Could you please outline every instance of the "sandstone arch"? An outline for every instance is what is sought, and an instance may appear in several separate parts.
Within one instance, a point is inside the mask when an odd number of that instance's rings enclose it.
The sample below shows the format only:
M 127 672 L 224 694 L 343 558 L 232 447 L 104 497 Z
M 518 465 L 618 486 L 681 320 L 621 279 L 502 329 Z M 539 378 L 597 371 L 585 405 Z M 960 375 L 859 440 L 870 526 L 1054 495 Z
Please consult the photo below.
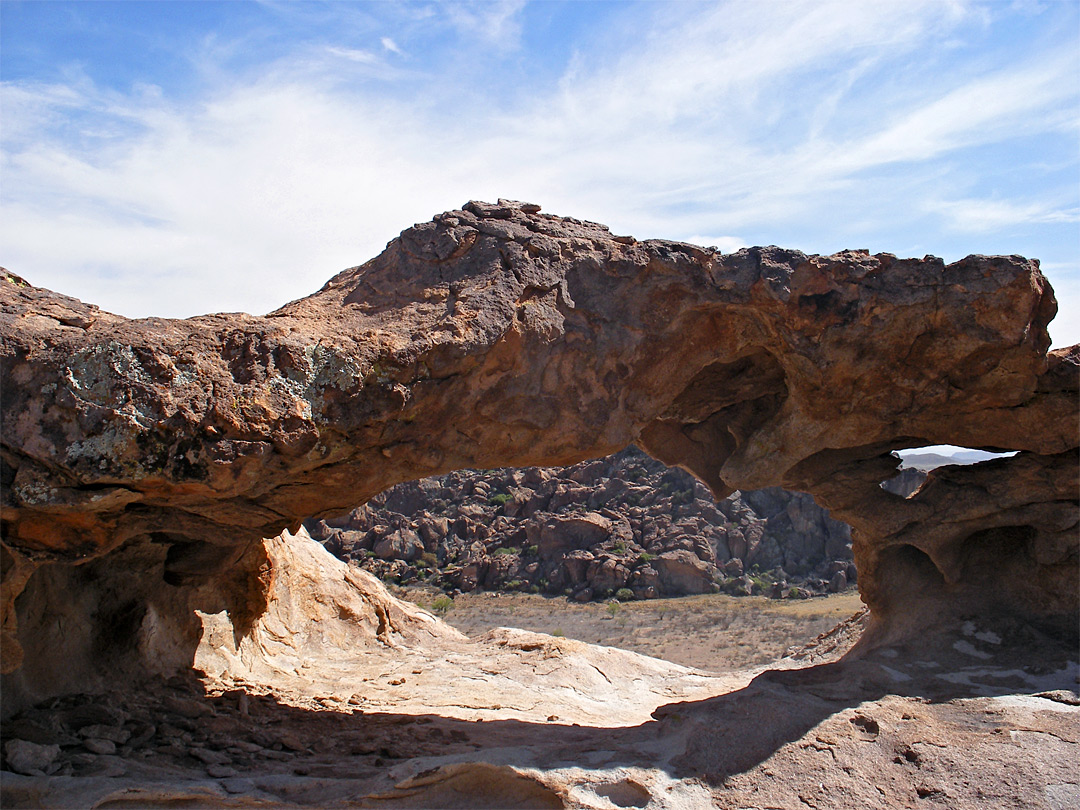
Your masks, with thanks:
M 861 590 L 883 633 L 898 628 L 888 549 L 906 544 L 922 551 L 942 574 L 949 601 L 1035 615 L 1076 634 L 1078 374 L 1080 347 L 1048 353 L 1047 325 L 1057 309 L 1052 290 L 1033 259 L 973 256 L 953 264 L 852 251 L 821 257 L 768 246 L 729 254 L 674 242 L 614 236 L 602 225 L 543 214 L 533 204 L 474 202 L 405 231 L 377 258 L 336 275 L 320 291 L 263 317 L 222 313 L 184 320 L 125 320 L 4 273 L 0 284 L 3 420 L 2 436 L 4 669 L 15 672 L 27 656 L 46 654 L 16 624 L 15 599 L 26 589 L 44 600 L 51 586 L 79 594 L 84 656 L 111 599 L 123 603 L 163 665 L 183 661 L 183 615 L 202 603 L 223 604 L 239 617 L 259 611 L 259 540 L 309 517 L 345 511 L 394 483 L 462 467 L 559 464 L 607 454 L 634 441 L 659 459 L 688 468 L 717 493 L 776 485 L 808 492 L 853 527 Z M 896 469 L 890 450 L 939 443 L 1021 452 L 1013 458 L 935 473 L 917 495 L 904 501 L 877 486 Z M 966 588 L 973 542 L 1021 525 L 1029 576 L 991 588 Z M 92 562 L 101 575 L 88 581 L 74 573 Z

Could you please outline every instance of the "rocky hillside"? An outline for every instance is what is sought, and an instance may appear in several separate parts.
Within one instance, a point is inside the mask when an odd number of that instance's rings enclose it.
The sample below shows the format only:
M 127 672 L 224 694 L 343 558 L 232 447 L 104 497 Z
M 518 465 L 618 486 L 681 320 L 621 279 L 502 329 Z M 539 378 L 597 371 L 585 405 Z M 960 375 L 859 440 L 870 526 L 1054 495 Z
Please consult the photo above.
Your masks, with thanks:
M 403 583 L 427 582 L 451 592 L 484 589 L 565 594 L 581 601 L 613 597 L 643 599 L 724 590 L 731 593 L 795 597 L 844 589 L 855 580 L 849 527 L 832 519 L 808 495 L 772 488 L 735 494 L 717 503 L 702 484 L 679 468 L 669 468 L 633 447 L 611 456 L 570 466 L 456 472 L 397 485 L 341 519 L 308 522 L 308 530 L 339 558 L 353 560 L 385 580 Z

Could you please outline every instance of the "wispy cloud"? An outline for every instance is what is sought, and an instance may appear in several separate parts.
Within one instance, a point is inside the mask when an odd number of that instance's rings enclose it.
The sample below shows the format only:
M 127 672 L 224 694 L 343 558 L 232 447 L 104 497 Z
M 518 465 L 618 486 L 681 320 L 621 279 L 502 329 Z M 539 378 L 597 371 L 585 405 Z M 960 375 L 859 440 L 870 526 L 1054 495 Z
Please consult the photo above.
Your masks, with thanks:
M 1042 202 L 1025 203 L 991 199 L 962 199 L 947 201 L 931 201 L 926 204 L 927 211 L 947 217 L 952 227 L 965 231 L 986 232 L 1028 224 L 1080 223 L 1080 207 L 1065 208 Z
M 526 5 L 525 0 L 467 0 L 463 2 L 455 2 L 439 4 L 438 8 L 452 26 L 462 32 L 479 37 L 490 45 L 507 51 L 519 46 L 522 29 L 521 13 Z
M 331 46 L 326 49 L 332 55 L 341 57 L 350 61 L 357 62 L 363 64 L 381 64 L 381 58 L 367 50 L 335 46 Z
M 257 70 L 221 74 L 208 91 L 186 101 L 164 96 L 150 84 L 119 92 L 76 76 L 69 82 L 4 84 L 2 261 L 29 278 L 129 314 L 191 315 L 210 309 L 265 311 L 317 288 L 332 272 L 368 259 L 405 226 L 476 197 L 533 199 L 550 211 L 606 221 L 618 232 L 681 239 L 730 251 L 750 242 L 777 242 L 812 250 L 858 246 L 948 254 L 952 234 L 992 234 L 1006 226 L 1072 226 L 1077 218 L 1075 193 L 1044 195 L 971 187 L 962 177 L 1000 170 L 986 161 L 963 173 L 957 167 L 986 147 L 1038 138 L 1074 139 L 1077 115 L 1075 42 L 1057 43 L 1008 59 L 962 58 L 966 45 L 942 46 L 985 35 L 987 6 L 959 2 L 855 3 L 836 2 L 687 4 L 625 7 L 620 23 L 584 42 L 559 81 L 489 91 L 484 75 L 468 74 L 457 50 L 476 46 L 488 59 L 520 49 L 527 16 L 521 3 L 394 6 L 399 29 L 365 17 L 347 38 L 331 27 L 322 41 L 309 38 Z M 445 30 L 458 33 L 445 65 L 409 42 Z M 926 245 L 928 222 L 946 243 Z M 1076 168 L 1075 152 L 1054 175 Z

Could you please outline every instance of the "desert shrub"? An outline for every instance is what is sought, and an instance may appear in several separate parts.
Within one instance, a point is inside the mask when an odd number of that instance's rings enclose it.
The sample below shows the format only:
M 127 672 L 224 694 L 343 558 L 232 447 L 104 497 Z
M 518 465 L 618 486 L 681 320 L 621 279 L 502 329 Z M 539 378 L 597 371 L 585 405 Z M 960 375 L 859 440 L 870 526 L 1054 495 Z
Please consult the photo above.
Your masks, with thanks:
M 517 579 L 507 581 L 504 586 L 508 590 L 514 590 L 519 589 L 522 585 L 522 581 Z
M 634 594 L 632 590 L 624 587 L 617 590 L 614 598 L 620 602 L 626 601 L 630 601 L 634 599 Z
M 617 615 L 621 608 L 621 605 L 617 601 L 607 602 L 606 608 L 605 608 L 609 615 L 613 618 Z
M 642 552 L 638 558 L 638 562 L 643 563 L 647 563 L 652 561 L 656 559 L 657 555 L 646 552 Z
M 536 556 L 538 553 L 538 545 L 529 545 L 526 550 L 526 554 L 529 556 Z
M 551 633 L 555 637 L 565 637 L 565 632 L 561 629 L 556 629 Z
M 424 552 L 417 563 L 418 566 L 425 567 L 437 567 L 437 555 L 431 552 Z
M 513 547 L 498 547 L 494 552 L 495 555 L 516 555 L 520 553 L 520 549 Z
M 454 603 L 453 599 L 450 596 L 442 595 L 435 598 L 430 609 L 439 616 L 445 616 L 448 611 L 453 607 Z
M 771 587 L 772 583 L 768 578 L 761 576 L 751 576 L 750 578 L 753 585 L 763 592 L 768 591 Z
M 613 549 L 615 552 L 620 554 L 625 553 L 627 547 L 624 541 L 619 540 L 614 544 Z
M 540 593 L 540 586 L 536 584 L 529 586 L 529 592 L 535 594 Z
M 492 506 L 502 506 L 511 500 L 513 496 L 507 493 L 500 493 L 489 497 L 488 504 Z

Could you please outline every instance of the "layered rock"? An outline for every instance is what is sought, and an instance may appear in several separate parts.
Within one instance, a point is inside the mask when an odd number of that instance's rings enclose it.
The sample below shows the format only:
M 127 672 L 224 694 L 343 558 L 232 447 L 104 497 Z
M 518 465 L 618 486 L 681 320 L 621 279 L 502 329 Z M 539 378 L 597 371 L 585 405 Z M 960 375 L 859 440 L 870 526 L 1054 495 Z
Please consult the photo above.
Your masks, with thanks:
M 307 522 L 308 530 L 339 558 L 353 561 L 382 578 L 402 584 L 422 582 L 450 591 L 495 590 L 564 594 L 583 601 L 613 597 L 643 599 L 718 591 L 798 596 L 841 590 L 855 580 L 849 527 L 834 520 L 807 495 L 774 488 L 731 495 L 717 502 L 702 484 L 680 468 L 669 468 L 633 447 L 612 456 L 567 467 L 462 471 L 397 485 L 342 518 Z
M 541 214 L 535 205 L 505 202 L 470 204 L 405 231 L 376 259 L 338 274 L 318 292 L 263 317 L 224 313 L 185 320 L 122 319 L 4 273 L 0 282 L 0 352 L 3 392 L 2 469 L 4 669 L 47 669 L 55 688 L 126 661 L 181 661 L 191 655 L 191 610 L 231 612 L 242 629 L 266 601 L 265 565 L 258 565 L 260 541 L 308 518 L 342 514 L 395 483 L 464 468 L 566 464 L 607 454 L 634 443 L 656 458 L 691 471 L 717 496 L 776 485 L 806 492 L 851 527 L 862 593 L 883 629 L 909 609 L 912 594 L 929 590 L 957 609 L 993 609 L 1058 620 L 1068 633 L 1077 630 L 1077 348 L 1047 354 L 1047 324 L 1057 310 L 1051 289 L 1034 260 L 976 255 L 955 263 L 854 251 L 819 257 L 770 246 L 727 255 L 681 243 L 613 236 L 603 225 Z M 916 495 L 903 499 L 878 486 L 895 471 L 894 449 L 945 443 L 1021 453 L 1011 459 L 933 473 Z M 990 547 L 1015 553 L 1007 574 L 984 564 Z M 57 604 L 72 620 L 61 633 L 51 612 Z

